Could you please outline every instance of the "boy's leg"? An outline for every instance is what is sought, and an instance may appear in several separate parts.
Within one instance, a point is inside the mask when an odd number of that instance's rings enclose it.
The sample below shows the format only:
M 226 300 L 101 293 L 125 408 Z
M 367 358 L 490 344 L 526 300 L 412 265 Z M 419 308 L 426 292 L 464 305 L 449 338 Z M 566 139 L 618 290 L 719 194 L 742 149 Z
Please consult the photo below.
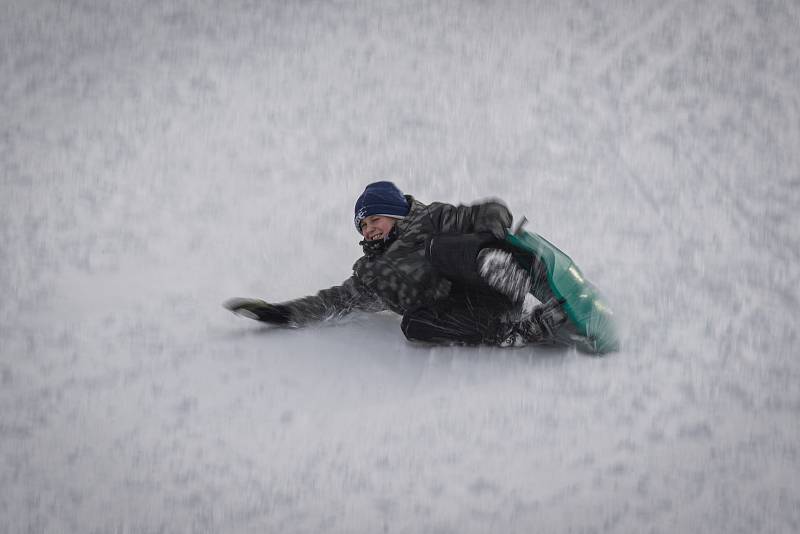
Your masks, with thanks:
M 451 294 L 447 299 L 411 310 L 404 315 L 402 329 L 408 339 L 421 341 L 471 344 L 488 343 L 502 346 L 553 342 L 553 333 L 564 324 L 566 317 L 558 301 L 550 292 L 544 265 L 539 261 L 533 261 L 530 271 L 523 269 L 501 242 L 486 234 L 437 235 L 428 243 L 427 255 L 439 272 L 453 282 Z M 527 308 L 529 293 L 547 296 L 545 304 L 532 309 Z
M 532 289 L 537 289 L 536 294 L 549 294 L 545 269 L 541 262 L 533 260 L 530 271 L 522 268 L 514 258 L 512 253 L 505 249 L 503 242 L 497 240 L 489 234 L 455 234 L 434 236 L 427 245 L 426 253 L 433 266 L 445 277 L 455 283 L 485 289 L 489 288 L 506 296 L 514 303 L 520 304 Z
M 480 233 L 474 234 L 446 234 L 433 236 L 426 246 L 426 256 L 440 274 L 455 283 L 467 286 L 486 286 L 485 282 L 482 277 L 477 262 L 478 255 L 484 248 L 500 244 L 491 234 Z
M 520 317 L 517 309 L 509 300 L 501 295 L 471 290 L 467 292 L 458 292 L 447 299 L 412 309 L 404 314 L 401 324 L 402 331 L 408 340 L 435 343 L 476 345 L 483 344 L 503 346 L 523 346 L 529 343 L 553 344 L 558 342 L 555 335 L 566 322 L 567 318 L 561 307 L 560 302 L 554 299 L 534 308 L 528 316 Z
M 429 305 L 424 305 L 413 309 L 404 314 L 401 326 L 403 333 L 409 340 L 435 343 L 462 344 L 471 345 L 485 343 L 498 344 L 508 328 L 503 320 L 513 309 L 512 303 L 504 297 L 490 292 L 473 290 L 461 291 L 457 288 L 448 298 Z

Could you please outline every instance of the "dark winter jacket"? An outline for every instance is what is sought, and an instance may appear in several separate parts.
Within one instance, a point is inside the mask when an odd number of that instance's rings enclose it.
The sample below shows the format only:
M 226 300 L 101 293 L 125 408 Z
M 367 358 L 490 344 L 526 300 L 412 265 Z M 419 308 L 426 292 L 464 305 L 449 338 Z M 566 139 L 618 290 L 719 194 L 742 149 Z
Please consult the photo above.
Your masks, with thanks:
M 377 312 L 388 309 L 402 315 L 413 307 L 443 299 L 449 294 L 451 283 L 434 268 L 426 254 L 426 245 L 432 237 L 441 234 L 488 232 L 501 236 L 505 228 L 511 226 L 512 216 L 501 202 L 490 201 L 470 206 L 457 206 L 436 202 L 426 205 L 406 195 L 411 207 L 408 215 L 396 223 L 396 238 L 381 254 L 366 254 L 355 262 L 352 276 L 339 285 L 321 291 L 317 294 L 283 303 L 290 311 L 291 323 L 295 326 L 341 317 L 353 311 Z

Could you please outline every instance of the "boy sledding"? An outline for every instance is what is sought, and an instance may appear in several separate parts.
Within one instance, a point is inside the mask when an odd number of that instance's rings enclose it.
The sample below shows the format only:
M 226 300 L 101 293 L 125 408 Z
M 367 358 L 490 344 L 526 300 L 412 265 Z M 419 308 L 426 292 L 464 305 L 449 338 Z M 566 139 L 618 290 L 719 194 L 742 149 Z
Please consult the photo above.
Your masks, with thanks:
M 224 303 L 225 307 L 237 314 L 283 327 L 298 327 L 339 318 L 356 311 L 371 312 L 390 310 L 402 316 L 401 329 L 408 340 L 447 344 L 485 344 L 505 347 L 532 344 L 571 344 L 590 352 L 602 353 L 618 348 L 613 315 L 593 286 L 584 280 L 574 263 L 558 249 L 537 235 L 521 231 L 511 234 L 512 215 L 503 203 L 493 200 L 466 206 L 435 202 L 427 205 L 401 192 L 392 182 L 381 181 L 368 185 L 356 202 L 354 224 L 363 239 L 360 243 L 365 254 L 354 263 L 352 275 L 341 284 L 321 291 L 314 295 L 279 303 L 270 303 L 256 299 L 234 298 Z

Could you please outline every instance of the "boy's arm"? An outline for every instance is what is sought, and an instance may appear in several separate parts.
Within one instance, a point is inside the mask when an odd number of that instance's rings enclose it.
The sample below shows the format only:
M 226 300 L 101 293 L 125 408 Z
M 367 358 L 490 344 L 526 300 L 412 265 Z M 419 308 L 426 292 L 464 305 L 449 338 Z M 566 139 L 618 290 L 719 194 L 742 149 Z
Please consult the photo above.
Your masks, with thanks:
M 498 239 L 505 239 L 506 229 L 511 227 L 513 218 L 507 207 L 500 200 L 491 200 L 470 206 L 461 205 L 457 206 L 441 203 L 433 203 L 430 207 L 434 220 L 441 233 L 471 233 L 488 232 Z
M 387 309 L 383 301 L 354 278 L 350 277 L 340 285 L 323 290 L 314 295 L 296 299 L 278 304 L 288 311 L 288 325 L 298 327 L 318 322 L 341 318 L 354 311 L 377 312 Z

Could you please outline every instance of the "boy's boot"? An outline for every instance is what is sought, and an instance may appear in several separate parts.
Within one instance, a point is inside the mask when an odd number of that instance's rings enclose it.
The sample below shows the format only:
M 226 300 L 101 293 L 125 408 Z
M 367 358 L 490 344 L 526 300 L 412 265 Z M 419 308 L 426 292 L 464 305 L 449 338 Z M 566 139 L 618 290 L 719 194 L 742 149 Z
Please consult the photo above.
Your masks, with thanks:
M 534 307 L 531 311 L 526 304 L 527 311 L 523 311 L 523 315 L 520 321 L 512 326 L 509 331 L 498 344 L 501 347 L 521 347 L 531 343 L 546 343 L 554 341 L 556 332 L 566 323 L 567 317 L 561 305 L 565 301 L 552 298 L 544 304 Z M 525 303 L 528 304 L 528 298 Z
M 554 297 L 545 303 L 533 309 L 530 317 L 521 321 L 519 325 L 519 331 L 527 342 L 534 343 L 547 342 L 553 340 L 557 331 L 567 320 L 567 316 L 562 307 L 564 300 L 559 300 Z
M 531 289 L 531 280 L 529 275 L 514 259 L 511 253 L 500 249 L 492 248 L 485 248 L 478 253 L 477 262 L 480 277 L 493 289 L 509 298 L 514 304 L 521 304 Z

